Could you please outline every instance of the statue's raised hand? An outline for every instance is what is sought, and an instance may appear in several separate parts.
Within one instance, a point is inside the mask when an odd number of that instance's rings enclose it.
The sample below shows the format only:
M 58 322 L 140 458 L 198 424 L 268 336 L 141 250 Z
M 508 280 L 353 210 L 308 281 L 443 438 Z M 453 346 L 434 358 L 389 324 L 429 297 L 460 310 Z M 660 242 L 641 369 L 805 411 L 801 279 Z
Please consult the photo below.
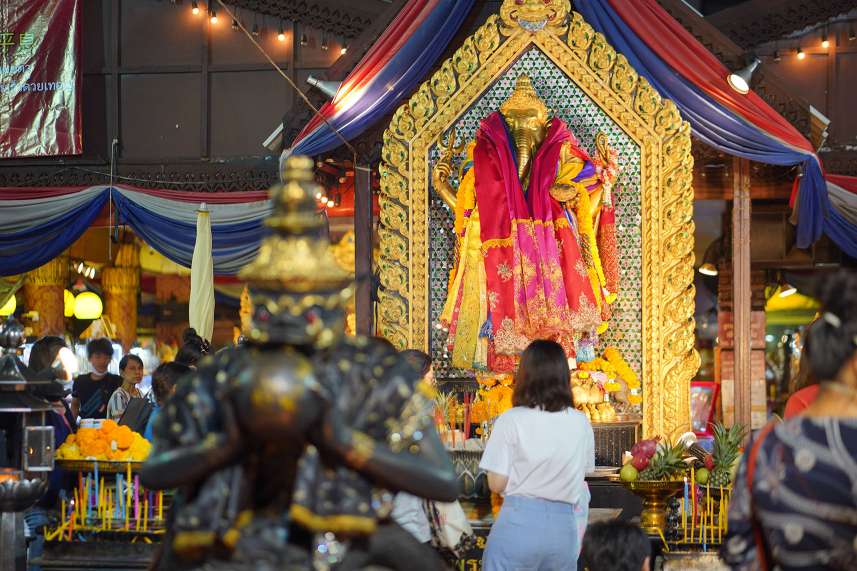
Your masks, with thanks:
M 455 146 L 456 136 L 456 129 L 452 126 L 446 144 L 440 139 L 438 142 L 441 148 L 441 156 L 435 164 L 432 171 L 432 183 L 435 190 L 447 205 L 452 209 L 455 207 L 456 199 L 456 191 L 448 180 L 452 170 L 452 162 L 455 156 L 463 151 L 464 146 Z

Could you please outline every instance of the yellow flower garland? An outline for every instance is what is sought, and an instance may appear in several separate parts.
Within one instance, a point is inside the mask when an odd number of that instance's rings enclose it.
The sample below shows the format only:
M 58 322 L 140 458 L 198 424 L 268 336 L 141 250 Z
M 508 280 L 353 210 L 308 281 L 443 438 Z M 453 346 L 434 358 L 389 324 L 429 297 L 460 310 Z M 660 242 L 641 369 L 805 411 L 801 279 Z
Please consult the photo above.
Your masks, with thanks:
M 614 346 L 609 346 L 604 351 L 604 357 L 613 367 L 619 377 L 623 379 L 631 390 L 640 388 L 640 383 L 639 378 L 622 356 L 619 350 Z

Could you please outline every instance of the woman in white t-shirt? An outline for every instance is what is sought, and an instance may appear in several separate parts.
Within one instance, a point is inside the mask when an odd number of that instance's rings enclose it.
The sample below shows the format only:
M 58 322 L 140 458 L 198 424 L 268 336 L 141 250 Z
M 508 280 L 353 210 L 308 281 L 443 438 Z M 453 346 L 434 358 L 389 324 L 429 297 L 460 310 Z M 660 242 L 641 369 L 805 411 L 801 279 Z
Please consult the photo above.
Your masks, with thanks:
M 583 529 L 590 496 L 584 480 L 585 474 L 594 470 L 594 437 L 591 425 L 584 415 L 573 408 L 567 357 L 559 343 L 541 340 L 532 342 L 522 354 L 513 395 L 513 408 L 500 416 L 496 421 L 480 463 L 480 468 L 487 471 L 490 490 L 505 496 L 502 509 L 492 528 L 483 557 L 483 570 L 498 571 L 523 569 L 553 571 L 576 570 L 581 538 L 577 529 Z

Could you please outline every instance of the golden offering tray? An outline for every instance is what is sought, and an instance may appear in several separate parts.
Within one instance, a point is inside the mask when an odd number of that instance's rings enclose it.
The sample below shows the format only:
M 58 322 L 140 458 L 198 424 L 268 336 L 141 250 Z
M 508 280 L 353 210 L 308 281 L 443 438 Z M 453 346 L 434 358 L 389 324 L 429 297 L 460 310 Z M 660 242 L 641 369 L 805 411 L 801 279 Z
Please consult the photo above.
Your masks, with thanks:
M 666 529 L 666 514 L 667 500 L 683 491 L 684 485 L 684 480 L 622 482 L 625 487 L 642 498 L 643 502 L 640 525 L 645 532 L 651 535 L 662 536 Z

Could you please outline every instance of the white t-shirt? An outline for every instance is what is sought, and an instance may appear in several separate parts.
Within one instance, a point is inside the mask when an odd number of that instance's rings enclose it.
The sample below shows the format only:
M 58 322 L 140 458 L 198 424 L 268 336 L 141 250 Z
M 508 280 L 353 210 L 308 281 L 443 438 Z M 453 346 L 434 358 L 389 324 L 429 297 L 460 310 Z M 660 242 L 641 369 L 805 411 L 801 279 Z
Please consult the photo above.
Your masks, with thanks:
M 577 503 L 583 493 L 585 475 L 595 469 L 593 428 L 583 413 L 570 408 L 559 412 L 550 412 L 524 407 L 515 407 L 502 414 L 496 421 L 480 462 L 481 469 L 508 477 L 508 482 L 503 495 L 527 496 L 573 504 Z
M 391 515 L 394 521 L 411 534 L 421 543 L 428 543 L 431 539 L 431 531 L 429 521 L 422 504 L 423 500 L 410 494 L 399 492 L 394 499 L 393 509 Z

